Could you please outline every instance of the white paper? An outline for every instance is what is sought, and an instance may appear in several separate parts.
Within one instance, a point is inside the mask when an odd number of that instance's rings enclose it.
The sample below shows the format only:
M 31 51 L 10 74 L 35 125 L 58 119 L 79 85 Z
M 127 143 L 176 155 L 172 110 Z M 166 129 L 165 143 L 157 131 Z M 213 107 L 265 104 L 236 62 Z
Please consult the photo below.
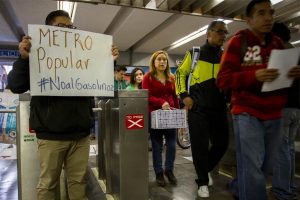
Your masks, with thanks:
M 262 87 L 262 92 L 266 92 L 289 87 L 292 85 L 293 79 L 288 77 L 288 73 L 290 69 L 294 67 L 298 64 L 300 56 L 300 47 L 296 48 L 295 48 L 280 50 L 272 50 L 268 65 L 268 68 L 278 69 L 279 75 L 280 76 L 273 81 L 271 82 L 264 82 L 263 86 Z
M 39 25 L 28 25 L 28 32 L 32 39 L 31 43 L 30 64 L 30 85 L 31 95 L 46 96 L 114 96 L 114 80 L 113 58 L 111 54 L 112 36 L 84 31 L 53 26 Z

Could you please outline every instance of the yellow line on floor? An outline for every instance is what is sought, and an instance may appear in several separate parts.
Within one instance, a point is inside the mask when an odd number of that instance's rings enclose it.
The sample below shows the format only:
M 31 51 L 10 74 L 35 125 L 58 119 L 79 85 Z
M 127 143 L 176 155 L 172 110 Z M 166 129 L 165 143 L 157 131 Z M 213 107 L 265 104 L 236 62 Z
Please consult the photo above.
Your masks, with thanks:
M 218 173 L 224 176 L 229 178 L 233 178 L 233 176 L 227 173 L 220 170 L 219 169 Z
M 95 177 L 97 178 L 98 182 L 98 183 L 100 187 L 103 192 L 104 194 L 105 192 L 106 200 L 114 200 L 113 196 L 109 194 L 106 194 L 106 186 L 103 180 L 100 180 L 98 179 L 99 175 L 97 168 L 91 168 L 92 171 Z

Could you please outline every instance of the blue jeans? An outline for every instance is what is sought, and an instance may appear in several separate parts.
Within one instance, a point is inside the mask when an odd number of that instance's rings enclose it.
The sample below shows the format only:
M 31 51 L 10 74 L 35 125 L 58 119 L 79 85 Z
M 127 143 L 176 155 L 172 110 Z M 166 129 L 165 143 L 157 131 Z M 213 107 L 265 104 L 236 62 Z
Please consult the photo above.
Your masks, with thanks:
M 272 190 L 275 196 L 280 200 L 286 200 L 293 199 L 296 195 L 296 187 L 294 179 L 295 171 L 295 146 L 294 144 L 297 131 L 300 126 L 300 109 L 290 108 L 285 108 L 283 111 L 283 122 L 282 133 L 283 137 L 280 145 L 279 152 L 277 156 L 273 173 L 272 186 Z
M 266 183 L 266 176 L 272 171 L 272 167 L 275 157 L 275 152 L 277 152 L 278 146 L 280 139 L 280 135 L 281 119 L 271 120 L 261 120 L 246 113 L 244 113 L 237 115 L 233 115 L 233 120 L 236 148 L 238 183 L 238 195 L 240 200 L 267 200 Z
M 163 140 L 163 136 L 164 136 L 166 143 L 166 153 L 165 166 L 165 170 L 169 170 L 173 171 L 176 152 L 176 133 L 175 129 L 150 129 L 150 136 L 152 144 L 153 165 L 155 173 L 156 174 L 161 173 L 163 172 L 162 163 Z

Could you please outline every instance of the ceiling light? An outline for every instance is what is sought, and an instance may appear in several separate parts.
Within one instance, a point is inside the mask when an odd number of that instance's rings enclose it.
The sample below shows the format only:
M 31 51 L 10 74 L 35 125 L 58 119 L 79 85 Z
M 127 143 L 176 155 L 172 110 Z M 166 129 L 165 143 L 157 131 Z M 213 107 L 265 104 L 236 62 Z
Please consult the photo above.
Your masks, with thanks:
M 146 6 L 145 7 L 145 8 L 150 9 L 157 9 L 156 2 L 156 0 L 150 0 Z
M 71 21 L 73 22 L 75 17 L 76 7 L 77 9 L 77 4 L 76 2 L 62 1 L 57 1 L 57 9 L 59 10 L 63 10 L 69 13 L 70 18 L 71 16 Z
M 226 24 L 232 23 L 234 21 L 232 20 L 219 19 L 222 21 Z
M 274 5 L 279 3 L 284 0 L 271 0 L 272 5 Z
M 208 27 L 208 25 L 206 25 L 195 31 L 172 43 L 168 49 L 169 50 L 176 48 L 191 41 L 204 35 L 205 35 Z M 219 18 L 218 21 L 223 21 L 226 25 L 234 21 L 232 20 L 227 20 Z
M 175 48 L 182 45 L 195 39 L 207 33 L 206 32 L 206 31 L 208 27 L 208 25 L 205 25 L 205 26 L 201 28 L 196 31 L 195 31 L 184 37 L 176 41 L 171 44 L 172 47 Z
M 293 45 L 295 45 L 300 43 L 300 40 L 298 40 L 290 43 Z

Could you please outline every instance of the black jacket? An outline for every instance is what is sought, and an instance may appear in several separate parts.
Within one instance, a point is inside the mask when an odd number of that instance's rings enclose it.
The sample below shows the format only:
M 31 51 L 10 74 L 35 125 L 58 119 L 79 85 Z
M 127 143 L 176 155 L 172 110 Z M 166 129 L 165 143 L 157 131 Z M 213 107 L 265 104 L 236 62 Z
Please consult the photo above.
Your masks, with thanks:
M 190 96 L 194 101 L 192 110 L 201 112 L 206 111 L 215 111 L 226 110 L 226 104 L 224 96 L 220 91 L 216 84 L 216 77 L 219 70 L 222 53 L 222 49 L 219 47 L 213 47 L 208 42 L 200 48 L 200 56 L 198 61 L 192 74 L 192 79 L 190 89 L 190 94 L 187 93 L 186 85 L 186 81 L 191 69 L 192 61 L 192 57 L 193 51 L 191 50 L 186 53 L 185 57 L 181 66 L 177 70 L 175 75 L 176 77 L 176 92 L 183 100 L 186 96 Z
M 300 79 L 296 79 L 298 80 L 294 80 L 293 84 L 288 90 L 288 98 L 287 102 L 285 106 L 285 108 L 296 108 L 300 109 Z
M 93 125 L 93 114 L 92 109 L 93 105 L 93 98 L 89 97 L 67 97 L 45 96 L 32 96 L 30 104 L 30 113 L 29 124 L 30 128 L 36 131 L 37 138 L 51 140 L 77 140 L 87 136 L 90 132 L 90 129 Z M 13 68 L 8 75 L 8 88 L 14 93 L 23 93 L 30 89 L 29 68 L 29 59 L 25 60 L 20 58 L 13 64 Z

